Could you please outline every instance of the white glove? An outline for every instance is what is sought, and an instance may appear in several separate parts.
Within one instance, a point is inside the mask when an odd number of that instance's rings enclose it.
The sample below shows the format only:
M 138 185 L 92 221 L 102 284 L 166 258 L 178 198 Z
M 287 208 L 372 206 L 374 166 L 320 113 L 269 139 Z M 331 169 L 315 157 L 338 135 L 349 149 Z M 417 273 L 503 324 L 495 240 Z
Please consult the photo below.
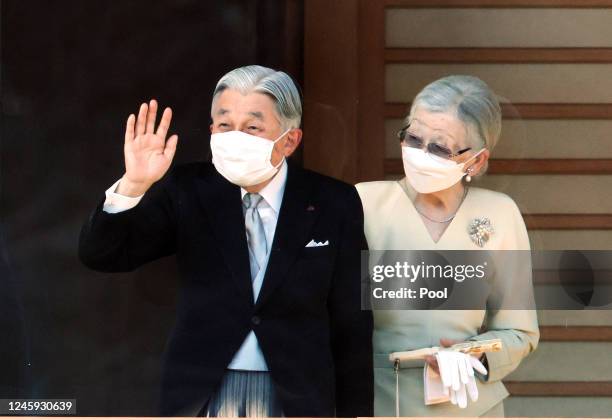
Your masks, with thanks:
M 467 354 L 453 350 L 440 350 L 436 354 L 440 374 L 445 391 L 450 397 L 452 403 L 462 408 L 467 407 L 467 393 L 473 402 L 477 401 L 478 397 L 478 391 L 474 374 L 474 369 L 486 376 L 487 371 L 483 364 L 476 358 Z

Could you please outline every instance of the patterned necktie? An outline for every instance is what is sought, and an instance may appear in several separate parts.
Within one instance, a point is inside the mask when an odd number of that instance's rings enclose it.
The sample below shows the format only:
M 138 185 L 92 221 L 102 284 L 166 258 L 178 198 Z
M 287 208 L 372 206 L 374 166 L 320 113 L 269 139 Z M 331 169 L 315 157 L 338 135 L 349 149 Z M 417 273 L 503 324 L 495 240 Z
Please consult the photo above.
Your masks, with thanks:
M 256 263 L 251 265 L 251 272 L 252 280 L 254 280 L 264 263 L 267 252 L 267 244 L 263 225 L 257 207 L 263 199 L 261 195 L 254 193 L 247 193 L 243 199 L 243 203 L 246 209 L 245 216 L 245 224 L 247 236 L 247 240 L 251 261 Z

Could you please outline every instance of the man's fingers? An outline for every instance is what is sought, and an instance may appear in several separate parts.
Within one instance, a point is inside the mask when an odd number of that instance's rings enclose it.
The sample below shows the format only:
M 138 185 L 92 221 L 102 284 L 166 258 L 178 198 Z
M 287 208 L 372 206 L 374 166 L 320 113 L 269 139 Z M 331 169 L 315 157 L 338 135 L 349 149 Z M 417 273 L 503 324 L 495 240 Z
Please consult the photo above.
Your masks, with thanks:
M 125 137 L 125 144 L 129 143 L 130 142 L 134 139 L 134 135 L 135 115 L 131 113 L 127 120 L 126 126 Z
M 178 136 L 176 135 L 172 135 L 168 140 L 166 143 L 163 154 L 170 160 L 172 160 L 174 156 L 176 149 L 178 140 Z
M 148 107 L 146 103 L 143 103 L 140 107 L 136 124 L 136 137 L 145 133 L 146 121 Z
M 157 130 L 156 134 L 163 139 L 165 139 L 169 128 L 172 117 L 172 112 L 171 108 L 167 107 L 164 111 Z
M 155 99 L 151 99 L 149 106 L 149 109 L 147 114 L 146 131 L 147 134 L 153 134 L 155 131 L 155 123 L 157 111 L 157 102 Z

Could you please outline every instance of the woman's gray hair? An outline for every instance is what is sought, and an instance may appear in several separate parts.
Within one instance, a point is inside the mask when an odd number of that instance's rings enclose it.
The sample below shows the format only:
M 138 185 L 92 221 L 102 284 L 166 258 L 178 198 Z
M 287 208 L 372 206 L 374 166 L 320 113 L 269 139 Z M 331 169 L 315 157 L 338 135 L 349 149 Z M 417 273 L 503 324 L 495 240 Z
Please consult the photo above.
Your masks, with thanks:
M 215 88 L 212 101 L 213 105 L 217 96 L 226 89 L 234 89 L 245 95 L 254 92 L 265 94 L 269 96 L 275 102 L 277 114 L 283 130 L 300 127 L 302 112 L 302 107 L 300 94 L 296 85 L 287 73 L 257 65 L 251 65 L 232 70 L 223 76 L 218 82 Z
M 489 151 L 493 150 L 501 134 L 501 108 L 497 97 L 485 82 L 474 76 L 462 75 L 452 75 L 435 81 L 426 86 L 415 98 L 411 107 L 407 123 L 411 118 L 414 111 L 417 107 L 433 112 L 452 113 L 466 126 L 468 137 L 467 141 L 473 146 L 486 147 Z

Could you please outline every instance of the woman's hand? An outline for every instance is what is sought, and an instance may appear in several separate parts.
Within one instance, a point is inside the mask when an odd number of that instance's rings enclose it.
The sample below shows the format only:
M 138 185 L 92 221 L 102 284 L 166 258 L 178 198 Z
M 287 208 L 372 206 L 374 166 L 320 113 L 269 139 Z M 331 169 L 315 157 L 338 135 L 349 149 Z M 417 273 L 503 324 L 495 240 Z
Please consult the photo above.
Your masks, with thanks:
M 124 153 L 126 171 L 121 180 L 116 192 L 122 195 L 136 197 L 144 194 L 153 184 L 163 177 L 169 168 L 175 153 L 178 139 L 178 135 L 172 135 L 166 142 L 166 138 L 172 117 L 172 112 L 170 108 L 165 109 L 156 132 L 155 123 L 158 106 L 156 101 L 152 99 L 149 104 L 143 103 L 140 108 L 137 120 L 134 114 L 130 115 L 127 121 L 125 134 Z
M 440 374 L 439 369 L 438 363 L 435 355 L 430 356 L 425 356 L 425 360 L 436 373 Z M 462 342 L 462 341 L 443 338 L 440 341 L 440 347 L 450 347 L 455 344 Z M 470 355 L 480 360 L 485 353 L 479 352 L 477 353 L 470 353 Z
M 478 360 L 483 353 L 476 353 L 468 354 L 455 350 L 448 350 L 448 348 L 455 344 L 460 343 L 460 341 L 448 339 L 440 339 L 440 349 L 435 355 L 426 357 L 426 361 L 431 368 L 440 376 L 445 392 L 450 398 L 451 403 L 457 405 L 461 408 L 467 408 L 468 395 L 473 402 L 477 401 L 479 395 L 475 377 L 475 371 L 485 375 L 487 374 L 487 368 Z

